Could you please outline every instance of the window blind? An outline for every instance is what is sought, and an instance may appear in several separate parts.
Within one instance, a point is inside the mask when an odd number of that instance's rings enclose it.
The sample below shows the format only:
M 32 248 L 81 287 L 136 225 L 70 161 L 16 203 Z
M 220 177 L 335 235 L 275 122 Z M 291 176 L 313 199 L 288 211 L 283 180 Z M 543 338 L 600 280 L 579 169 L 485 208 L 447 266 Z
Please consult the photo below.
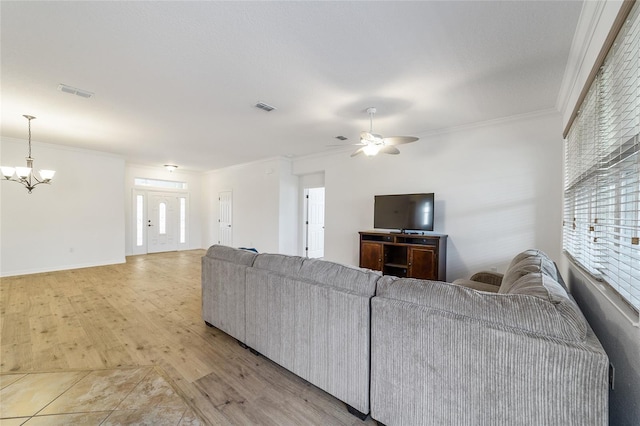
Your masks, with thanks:
M 636 310 L 640 311 L 640 85 L 640 3 L 635 3 L 595 78 L 565 139 L 565 154 L 563 243 L 564 251 L 597 279 L 608 283 Z

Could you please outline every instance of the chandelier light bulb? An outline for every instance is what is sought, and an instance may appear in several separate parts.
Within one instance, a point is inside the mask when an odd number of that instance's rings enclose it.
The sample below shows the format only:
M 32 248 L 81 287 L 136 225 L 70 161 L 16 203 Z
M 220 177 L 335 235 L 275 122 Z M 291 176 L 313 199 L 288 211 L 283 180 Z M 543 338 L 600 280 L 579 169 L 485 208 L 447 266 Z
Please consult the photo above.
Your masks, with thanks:
M 42 179 L 46 181 L 47 181 L 51 180 L 54 176 L 55 175 L 55 171 L 51 170 L 40 170 L 39 173 Z
M 27 178 L 31 173 L 31 168 L 29 167 L 16 167 L 16 173 L 19 178 Z
M 3 175 L 6 179 L 10 179 L 15 173 L 15 168 L 13 167 L 6 167 L 2 166 L 4 167 L 0 167 L 0 169 Z

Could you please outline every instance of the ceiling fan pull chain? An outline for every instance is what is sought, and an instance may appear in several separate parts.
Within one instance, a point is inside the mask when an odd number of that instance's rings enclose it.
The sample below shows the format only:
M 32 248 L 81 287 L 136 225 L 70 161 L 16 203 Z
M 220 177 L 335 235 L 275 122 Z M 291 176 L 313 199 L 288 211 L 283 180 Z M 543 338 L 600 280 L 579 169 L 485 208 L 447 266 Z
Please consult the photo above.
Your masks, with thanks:
M 370 115 L 370 133 L 373 133 L 372 127 L 372 123 L 373 115 L 374 113 L 372 109 L 370 107 L 369 111 L 370 109 L 369 117 Z

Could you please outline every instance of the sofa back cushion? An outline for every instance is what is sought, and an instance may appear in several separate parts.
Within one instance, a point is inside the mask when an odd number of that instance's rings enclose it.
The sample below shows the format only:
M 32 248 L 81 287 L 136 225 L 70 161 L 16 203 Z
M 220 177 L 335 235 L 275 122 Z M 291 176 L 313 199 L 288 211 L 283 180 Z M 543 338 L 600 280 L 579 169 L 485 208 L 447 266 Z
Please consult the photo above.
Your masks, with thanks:
M 222 245 L 213 245 L 208 250 L 205 257 L 215 259 L 221 260 L 241 265 L 250 266 L 252 265 L 257 255 L 255 252 L 230 247 Z
M 514 295 L 523 295 L 536 297 L 554 305 L 565 320 L 567 326 L 574 330 L 575 335 L 582 339 L 586 336 L 587 330 L 587 323 L 581 311 L 576 303 L 561 284 L 544 273 L 535 272 L 523 276 L 514 282 L 507 294 Z
M 522 252 L 517 254 L 512 260 L 507 270 L 509 269 L 521 261 L 528 258 L 533 257 L 540 257 L 549 258 L 547 254 L 541 250 L 537 249 L 527 249 Z
M 321 284 L 371 298 L 375 292 L 376 283 L 381 274 L 368 270 L 318 259 L 311 259 L 295 256 L 264 253 L 256 256 L 253 267 L 308 282 Z
M 284 275 L 297 275 L 304 261 L 304 258 L 297 256 L 293 256 L 281 254 L 262 253 L 257 255 L 252 266 L 254 267 L 262 269 Z
M 528 250 L 521 253 L 514 258 L 505 273 L 500 287 L 498 293 L 503 294 L 507 294 L 515 282 L 522 277 L 530 273 L 542 273 L 550 277 L 555 280 L 557 279 L 557 269 L 554 263 L 550 260 L 546 254 L 539 250 Z
M 376 283 L 381 275 L 380 273 L 355 267 L 318 259 L 305 259 L 299 273 L 300 278 L 306 280 L 337 288 L 360 295 L 370 297 L 375 293 Z
M 444 282 L 384 276 L 378 281 L 376 296 L 423 306 L 446 315 L 454 315 L 462 321 L 472 321 L 496 328 L 507 328 L 517 333 L 526 332 L 565 340 L 582 342 L 586 339 L 587 325 L 583 315 L 573 300 L 558 283 L 549 277 L 540 273 L 531 273 L 521 279 L 510 294 L 487 293 Z

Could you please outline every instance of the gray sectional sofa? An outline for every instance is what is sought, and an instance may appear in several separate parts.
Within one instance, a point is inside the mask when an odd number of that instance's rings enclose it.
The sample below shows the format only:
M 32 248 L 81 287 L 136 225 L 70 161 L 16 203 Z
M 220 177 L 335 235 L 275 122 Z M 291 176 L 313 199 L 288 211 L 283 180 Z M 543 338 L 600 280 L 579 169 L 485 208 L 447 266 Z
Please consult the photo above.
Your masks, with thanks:
M 276 254 L 258 254 L 222 246 L 212 246 L 202 260 L 203 318 L 207 324 L 219 328 L 248 346 L 346 403 L 354 414 L 367 415 L 386 425 L 440 425 L 444 424 L 539 425 L 595 425 L 608 423 L 608 358 L 573 299 L 567 292 L 555 265 L 540 251 L 528 250 L 515 257 L 504 275 L 485 273 L 451 283 L 381 276 L 375 272 L 324 261 Z
M 325 261 L 277 254 L 257 254 L 215 244 L 202 259 L 202 314 L 205 322 L 222 330 L 244 344 L 346 403 L 350 411 L 357 415 L 369 414 L 370 330 L 370 305 L 380 274 L 373 272 Z

